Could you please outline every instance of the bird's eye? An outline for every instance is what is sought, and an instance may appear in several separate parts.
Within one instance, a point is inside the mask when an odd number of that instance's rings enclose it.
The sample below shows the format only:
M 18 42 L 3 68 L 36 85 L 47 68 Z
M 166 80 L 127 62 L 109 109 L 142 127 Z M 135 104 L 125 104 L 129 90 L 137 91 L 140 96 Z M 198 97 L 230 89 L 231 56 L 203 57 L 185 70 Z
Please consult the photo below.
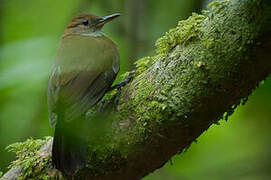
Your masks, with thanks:
M 89 24 L 89 21 L 86 19 L 82 21 L 82 24 L 86 26 Z

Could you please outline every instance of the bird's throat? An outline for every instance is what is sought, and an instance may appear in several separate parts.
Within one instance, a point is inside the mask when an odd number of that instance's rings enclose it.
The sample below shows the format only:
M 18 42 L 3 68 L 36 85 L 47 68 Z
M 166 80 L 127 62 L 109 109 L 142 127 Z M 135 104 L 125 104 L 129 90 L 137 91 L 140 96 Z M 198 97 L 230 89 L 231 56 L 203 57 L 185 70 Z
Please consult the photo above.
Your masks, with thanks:
M 101 30 L 97 30 L 93 32 L 84 32 L 80 33 L 80 36 L 84 36 L 99 37 L 104 36 L 104 34 Z
M 104 36 L 104 34 L 101 30 L 91 31 L 87 31 L 75 32 L 70 30 L 66 30 L 63 35 L 62 38 L 64 38 L 71 35 L 87 36 L 94 37 L 99 37 Z

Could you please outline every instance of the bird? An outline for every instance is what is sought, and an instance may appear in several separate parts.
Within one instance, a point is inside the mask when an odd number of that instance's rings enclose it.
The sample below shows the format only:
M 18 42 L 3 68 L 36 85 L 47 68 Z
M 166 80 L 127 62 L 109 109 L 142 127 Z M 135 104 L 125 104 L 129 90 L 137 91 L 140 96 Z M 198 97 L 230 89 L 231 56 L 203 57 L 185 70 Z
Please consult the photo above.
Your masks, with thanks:
M 55 168 L 61 171 L 64 176 L 70 176 L 78 169 L 83 169 L 86 165 L 86 138 L 84 137 L 86 124 L 86 120 L 85 115 L 87 111 L 101 100 L 105 94 L 111 87 L 120 69 L 120 57 L 119 50 L 115 42 L 114 42 L 104 34 L 102 30 L 104 25 L 114 19 L 121 15 L 116 13 L 108 16 L 102 17 L 91 14 L 82 14 L 73 18 L 67 26 L 61 38 L 49 79 L 47 95 L 50 125 L 55 128 L 52 150 L 52 162 Z

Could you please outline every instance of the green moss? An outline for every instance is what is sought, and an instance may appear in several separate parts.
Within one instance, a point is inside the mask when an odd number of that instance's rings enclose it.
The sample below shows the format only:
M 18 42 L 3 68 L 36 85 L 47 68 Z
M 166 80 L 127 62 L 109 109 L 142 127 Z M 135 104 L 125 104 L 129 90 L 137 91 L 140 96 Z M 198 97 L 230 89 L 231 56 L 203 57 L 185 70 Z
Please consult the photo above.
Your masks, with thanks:
M 166 55 L 173 49 L 178 45 L 183 45 L 190 41 L 195 37 L 196 37 L 201 27 L 201 23 L 205 18 L 205 16 L 194 13 L 186 20 L 184 20 L 179 22 L 177 27 L 172 29 L 168 32 L 162 37 L 158 39 L 156 43 L 157 51 L 158 54 Z
M 46 170 L 50 166 L 51 162 L 51 157 L 47 156 L 48 157 L 42 157 L 39 151 L 40 148 L 47 142 L 51 139 L 51 137 L 47 137 L 43 139 L 33 140 L 32 138 L 20 143 L 15 143 L 8 146 L 7 149 L 10 152 L 14 152 L 16 155 L 16 160 L 12 162 L 9 168 L 11 168 L 15 166 L 21 166 L 23 171 L 18 179 L 34 179 L 32 178 L 39 180 L 49 179 L 49 175 Z
M 137 70 L 137 73 L 140 74 L 148 68 L 153 64 L 153 58 L 148 56 L 143 58 L 142 58 L 138 60 L 135 62 Z
M 219 13 L 221 9 L 225 7 L 225 3 L 227 3 L 230 1 L 228 0 L 224 0 L 220 1 L 214 1 L 208 4 L 207 8 L 211 10 L 211 11 L 215 11 L 217 13 L 218 11 Z
M 104 97 L 102 98 L 104 99 L 108 99 L 109 100 L 114 98 L 117 93 L 117 91 L 119 90 L 115 89 L 111 91 L 106 93 Z M 94 107 L 94 109 L 95 109 L 95 108 Z
M 156 61 L 161 59 L 165 57 L 167 55 L 178 45 L 183 45 L 187 43 L 197 36 L 199 32 L 200 26 L 201 28 L 201 23 L 205 18 L 205 16 L 194 13 L 186 20 L 184 20 L 179 22 L 177 27 L 170 30 L 162 37 L 157 40 L 156 45 L 156 55 L 152 57 L 145 57 L 140 59 L 135 62 L 137 69 L 137 75 L 141 74 L 143 72 L 153 65 Z

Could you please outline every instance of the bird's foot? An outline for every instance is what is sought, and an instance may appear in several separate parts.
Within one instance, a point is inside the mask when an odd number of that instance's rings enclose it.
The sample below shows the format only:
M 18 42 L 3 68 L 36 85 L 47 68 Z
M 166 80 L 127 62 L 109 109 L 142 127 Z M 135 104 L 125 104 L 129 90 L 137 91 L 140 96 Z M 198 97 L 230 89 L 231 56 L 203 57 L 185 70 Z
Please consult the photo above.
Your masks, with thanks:
M 121 93 L 121 87 L 117 88 L 117 90 L 118 90 L 115 96 L 114 97 L 114 104 L 117 105 L 119 101 Z
M 131 70 L 133 71 L 130 71 L 128 76 L 122 81 L 113 86 L 108 90 L 110 91 L 115 89 L 119 90 L 118 91 L 114 98 L 114 104 L 117 105 L 121 94 L 121 88 L 131 81 L 133 73 L 134 75 L 136 71 L 135 70 Z
M 128 83 L 129 83 L 132 78 L 132 75 L 136 73 L 135 72 L 137 71 L 133 70 L 131 71 L 130 71 L 128 76 L 122 81 L 116 84 L 109 89 L 109 91 L 116 89 L 118 89 L 124 86 Z

